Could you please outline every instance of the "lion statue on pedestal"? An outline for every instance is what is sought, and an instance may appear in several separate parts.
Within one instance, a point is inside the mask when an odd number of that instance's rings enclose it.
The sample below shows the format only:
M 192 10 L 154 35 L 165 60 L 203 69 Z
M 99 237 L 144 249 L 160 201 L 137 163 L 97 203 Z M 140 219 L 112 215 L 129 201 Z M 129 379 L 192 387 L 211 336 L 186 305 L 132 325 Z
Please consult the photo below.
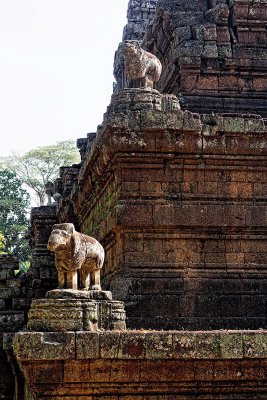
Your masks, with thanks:
M 126 41 L 123 43 L 122 50 L 125 64 L 126 76 L 128 83 L 129 87 L 134 87 L 153 88 L 154 84 L 159 81 L 162 70 L 162 66 L 160 60 L 154 55 L 146 51 L 141 48 L 139 42 L 134 40 L 132 41 Z M 139 85 L 136 86 L 136 81 L 139 81 Z
M 58 273 L 58 278 L 59 288 L 62 289 L 101 290 L 100 279 L 100 271 L 104 262 L 104 250 L 101 244 L 96 239 L 78 232 L 77 233 L 74 226 L 72 223 L 54 224 L 47 246 L 49 250 L 55 252 L 55 260 Z

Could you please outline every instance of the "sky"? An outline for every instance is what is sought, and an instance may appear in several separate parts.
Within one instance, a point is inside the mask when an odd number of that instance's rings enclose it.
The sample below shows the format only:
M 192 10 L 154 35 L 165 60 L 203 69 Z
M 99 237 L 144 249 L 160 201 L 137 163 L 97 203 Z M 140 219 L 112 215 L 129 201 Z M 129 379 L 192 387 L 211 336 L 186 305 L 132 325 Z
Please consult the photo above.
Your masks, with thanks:
M 9 155 L 14 152 L 22 154 L 36 147 L 54 144 L 59 141 L 86 137 L 87 133 L 96 131 L 97 125 L 101 124 L 112 93 L 113 81 L 113 66 L 114 54 L 121 39 L 126 19 L 128 0 L 0 0 L 0 157 Z

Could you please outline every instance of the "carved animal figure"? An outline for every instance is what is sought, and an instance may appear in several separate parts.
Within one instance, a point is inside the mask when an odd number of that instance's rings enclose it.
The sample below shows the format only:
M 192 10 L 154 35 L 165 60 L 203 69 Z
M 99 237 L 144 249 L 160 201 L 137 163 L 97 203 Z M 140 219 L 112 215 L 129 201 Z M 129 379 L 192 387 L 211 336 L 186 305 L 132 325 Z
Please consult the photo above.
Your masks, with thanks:
M 52 205 L 52 198 L 55 193 L 54 183 L 50 181 L 47 181 L 45 184 L 45 192 L 47 196 L 48 200 L 47 205 Z
M 126 75 L 128 82 L 132 80 L 141 79 L 144 81 L 143 84 L 144 87 L 153 87 L 154 83 L 159 81 L 162 69 L 162 65 L 158 58 L 154 55 L 142 49 L 138 41 L 125 41 L 123 45 L 123 52 L 125 63 Z
M 95 239 L 91 237 L 75 231 L 74 225 L 70 223 L 66 223 L 64 224 L 57 224 L 53 226 L 53 229 L 48 242 L 48 249 L 55 252 L 55 256 L 56 266 L 58 273 L 59 288 L 63 288 L 78 289 L 78 280 L 77 271 L 79 275 L 79 288 L 83 290 L 101 290 L 100 279 L 100 271 L 104 262 L 104 250 L 101 244 Z

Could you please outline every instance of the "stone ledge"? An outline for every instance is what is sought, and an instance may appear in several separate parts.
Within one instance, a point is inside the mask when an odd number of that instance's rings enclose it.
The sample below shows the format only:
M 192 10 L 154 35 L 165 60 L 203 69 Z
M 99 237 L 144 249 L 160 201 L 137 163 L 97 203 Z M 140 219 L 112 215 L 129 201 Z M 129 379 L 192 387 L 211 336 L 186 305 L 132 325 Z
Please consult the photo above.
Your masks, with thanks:
M 46 293 L 46 298 L 51 299 L 76 299 L 74 300 L 80 299 L 101 300 L 112 300 L 112 294 L 110 291 L 96 290 L 92 290 L 86 291 L 70 289 L 54 289 Z
M 170 331 L 162 332 L 158 331 L 96 332 L 72 332 L 62 333 L 20 332 L 15 335 L 13 346 L 18 361 L 35 360 L 96 359 L 130 359 L 135 360 L 142 359 L 146 360 L 165 359 L 204 360 L 227 359 L 267 359 L 267 330 L 259 331 Z
M 71 359 L 75 359 L 75 332 L 59 332 L 46 332 L 48 333 L 36 332 L 31 333 L 27 332 L 21 332 L 16 334 L 13 343 L 13 348 L 17 358 L 19 361 L 24 360 L 54 360 Z
M 189 111 L 176 110 L 170 111 L 152 110 L 142 109 L 138 110 L 134 109 L 128 109 L 126 110 L 119 110 L 111 113 L 105 118 L 104 123 L 105 128 L 109 127 L 115 129 L 127 129 L 131 132 L 132 130 L 139 131 L 161 129 L 171 129 L 183 131 L 184 133 L 191 132 L 200 132 L 205 126 L 210 127 L 212 135 L 218 132 L 233 133 L 266 133 L 266 126 L 262 117 L 257 114 L 216 114 L 212 116 L 205 114 L 193 113 Z
M 264 119 L 257 115 L 244 116 L 244 114 L 228 115 L 209 115 L 192 113 L 188 111 L 175 111 L 135 110 L 131 110 L 111 112 L 107 115 L 92 147 L 88 148 L 86 155 L 78 176 L 79 183 L 88 178 L 89 169 L 95 178 L 102 175 L 110 162 L 117 153 L 122 152 L 126 154 L 144 151 L 148 153 L 158 153 L 170 155 L 184 154 L 208 156 L 212 155 L 233 156 L 246 154 L 250 156 L 266 155 L 267 151 L 265 136 L 267 130 Z

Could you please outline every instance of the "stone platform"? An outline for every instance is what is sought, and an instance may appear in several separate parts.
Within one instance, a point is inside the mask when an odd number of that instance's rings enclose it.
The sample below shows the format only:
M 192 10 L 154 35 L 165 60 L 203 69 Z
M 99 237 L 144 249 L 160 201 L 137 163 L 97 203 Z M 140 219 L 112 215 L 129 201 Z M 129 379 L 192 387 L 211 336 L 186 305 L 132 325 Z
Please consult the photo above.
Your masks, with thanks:
M 27 328 L 31 331 L 57 332 L 58 331 L 90 331 L 119 329 L 122 330 L 126 329 L 125 320 L 126 318 L 124 308 L 124 303 L 119 301 L 112 301 L 112 292 L 102 291 L 94 291 L 64 290 L 56 289 L 48 292 L 45 299 L 36 299 L 32 301 L 31 308 L 29 312 Z
M 52 333 L 30 332 L 16 334 L 14 342 L 14 351 L 25 376 L 32 396 L 36 399 L 63 400 L 63 399 L 88 400 L 203 400 L 215 399 L 220 400 L 247 400 L 258 399 L 265 400 L 267 396 L 267 331 L 227 331 L 193 332 L 172 331 L 168 332 L 152 331 L 130 331 L 126 332 L 78 332 Z

